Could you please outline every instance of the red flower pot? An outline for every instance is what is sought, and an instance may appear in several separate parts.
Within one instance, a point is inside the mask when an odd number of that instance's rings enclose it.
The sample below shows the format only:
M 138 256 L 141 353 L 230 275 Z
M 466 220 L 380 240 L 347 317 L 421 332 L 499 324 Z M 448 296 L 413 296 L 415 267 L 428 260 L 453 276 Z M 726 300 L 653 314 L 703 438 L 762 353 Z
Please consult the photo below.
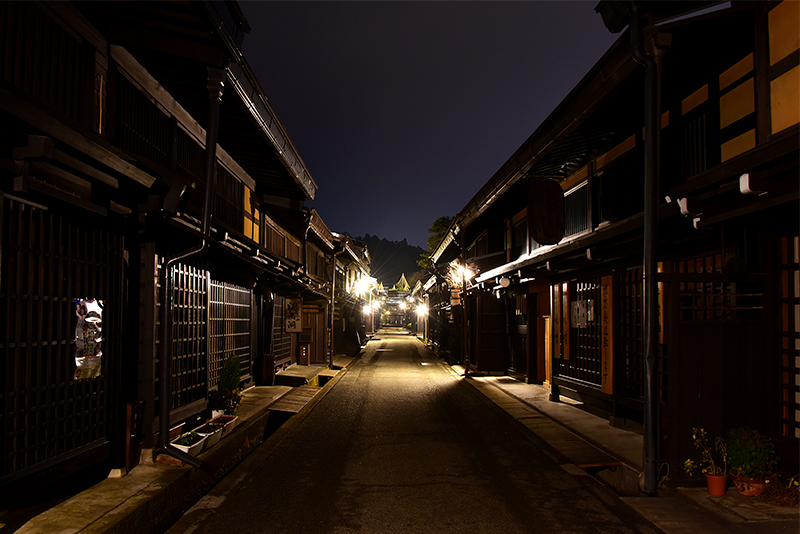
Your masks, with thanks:
M 715 475 L 705 474 L 707 482 L 707 490 L 710 495 L 719 496 L 724 496 L 726 492 L 727 488 L 727 483 L 728 475 Z

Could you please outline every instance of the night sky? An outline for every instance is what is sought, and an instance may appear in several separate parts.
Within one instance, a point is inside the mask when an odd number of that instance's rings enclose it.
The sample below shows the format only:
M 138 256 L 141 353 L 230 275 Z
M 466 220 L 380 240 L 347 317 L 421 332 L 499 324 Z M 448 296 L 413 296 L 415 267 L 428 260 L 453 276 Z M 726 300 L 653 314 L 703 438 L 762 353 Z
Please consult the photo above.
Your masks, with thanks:
M 456 215 L 580 80 L 618 37 L 607 31 L 593 1 L 445 1 L 433 2 L 411 1 L 245 1 L 239 2 L 252 28 L 242 47 L 264 90 L 319 187 L 315 201 L 306 204 L 315 207 L 331 230 L 356 236 L 374 235 L 427 248 L 428 229 L 437 217 Z

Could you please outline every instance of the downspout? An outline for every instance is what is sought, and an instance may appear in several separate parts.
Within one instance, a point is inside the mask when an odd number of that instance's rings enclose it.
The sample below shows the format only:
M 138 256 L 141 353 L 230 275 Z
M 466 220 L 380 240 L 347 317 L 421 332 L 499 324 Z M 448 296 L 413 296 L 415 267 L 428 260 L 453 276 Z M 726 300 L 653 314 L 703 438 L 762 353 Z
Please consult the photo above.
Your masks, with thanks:
M 160 341 L 160 392 L 159 396 L 160 412 L 159 417 L 160 435 L 159 452 L 165 453 L 194 467 L 200 467 L 201 462 L 195 458 L 171 445 L 169 439 L 171 400 L 172 334 L 173 281 L 172 268 L 176 263 L 205 254 L 209 247 L 209 235 L 215 189 L 216 167 L 216 151 L 219 117 L 219 104 L 224 91 L 225 71 L 218 69 L 208 68 L 209 111 L 206 132 L 206 161 L 205 178 L 206 184 L 201 227 L 202 239 L 198 245 L 165 259 L 162 270 L 161 312 Z
M 309 230 L 310 232 L 312 221 L 312 212 L 308 208 L 304 208 L 305 228 L 303 235 L 303 274 L 308 280 L 308 243 L 307 238 Z
M 643 278 L 643 299 L 644 381 L 643 385 L 644 405 L 644 478 L 642 491 L 651 497 L 656 494 L 658 482 L 657 456 L 659 447 L 658 364 L 657 342 L 658 336 L 657 284 L 656 275 L 657 270 L 656 255 L 659 157 L 660 79 L 660 59 L 657 54 L 649 55 L 644 48 L 644 25 L 642 7 L 636 2 L 632 2 L 633 11 L 630 23 L 631 37 L 631 51 L 634 60 L 645 67 L 645 146 L 644 169 L 644 233 L 642 274 Z

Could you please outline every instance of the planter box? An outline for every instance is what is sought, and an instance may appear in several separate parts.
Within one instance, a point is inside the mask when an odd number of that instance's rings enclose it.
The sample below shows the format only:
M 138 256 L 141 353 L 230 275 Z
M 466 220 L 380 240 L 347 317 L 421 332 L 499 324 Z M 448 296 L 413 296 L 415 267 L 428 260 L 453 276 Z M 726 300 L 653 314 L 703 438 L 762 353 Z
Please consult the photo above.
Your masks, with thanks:
M 184 424 L 185 423 L 181 422 L 170 429 L 170 431 L 169 436 L 170 440 L 180 437 L 182 435 L 182 431 Z
M 185 437 L 192 435 L 191 433 L 187 433 L 172 441 L 171 443 L 175 448 L 183 451 L 192 456 L 197 456 L 203 449 L 206 437 L 197 433 L 196 438 L 186 445 L 175 443 Z
M 221 438 L 227 436 L 233 429 L 239 416 L 223 415 L 214 418 L 210 420 L 207 424 L 212 425 L 216 425 L 222 427 L 222 431 Z
M 204 451 L 212 447 L 221 439 L 223 428 L 218 425 L 214 425 L 207 423 L 197 428 L 193 431 L 205 437 L 204 446 Z
M 741 495 L 748 496 L 758 496 L 763 492 L 766 487 L 767 483 L 764 479 L 754 479 L 732 474 L 731 478 L 737 490 Z
M 182 422 L 170 428 L 169 435 L 169 440 L 172 441 L 175 439 L 180 438 L 182 434 L 182 430 L 184 426 L 184 422 Z M 154 432 L 154 439 L 156 443 L 160 443 L 159 438 L 160 440 L 160 432 Z

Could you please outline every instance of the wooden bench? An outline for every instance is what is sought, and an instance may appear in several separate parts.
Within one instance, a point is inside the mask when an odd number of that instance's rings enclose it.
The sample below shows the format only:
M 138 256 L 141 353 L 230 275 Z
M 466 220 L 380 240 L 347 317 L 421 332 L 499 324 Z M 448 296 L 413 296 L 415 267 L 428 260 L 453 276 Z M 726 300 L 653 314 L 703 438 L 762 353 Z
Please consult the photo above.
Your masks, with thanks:
M 321 389 L 320 387 L 304 385 L 293 389 L 267 408 L 270 411 L 290 413 L 298 413 Z

